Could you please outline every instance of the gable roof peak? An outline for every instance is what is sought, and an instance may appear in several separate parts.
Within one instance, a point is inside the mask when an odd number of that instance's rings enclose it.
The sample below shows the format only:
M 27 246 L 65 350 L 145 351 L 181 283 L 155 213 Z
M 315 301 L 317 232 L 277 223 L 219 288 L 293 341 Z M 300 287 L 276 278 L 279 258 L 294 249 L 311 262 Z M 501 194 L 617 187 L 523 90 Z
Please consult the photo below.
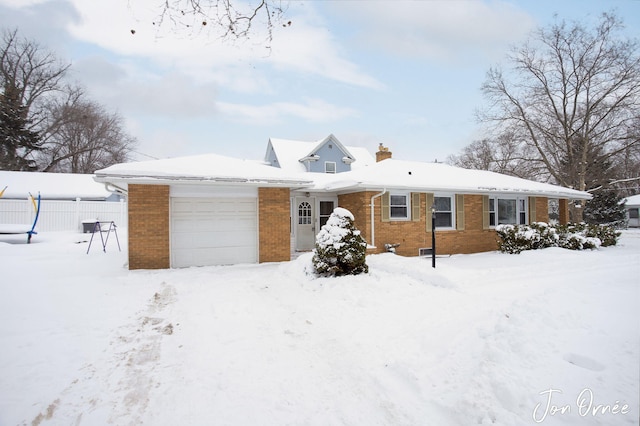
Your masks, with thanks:
M 317 152 L 324 146 L 331 142 L 333 144 L 344 153 L 344 157 L 352 161 L 355 161 L 355 158 L 349 151 L 333 134 L 329 134 L 328 136 L 321 140 L 319 142 L 312 150 L 311 152 L 299 160 L 301 162 L 309 160 L 314 160 L 318 158 Z

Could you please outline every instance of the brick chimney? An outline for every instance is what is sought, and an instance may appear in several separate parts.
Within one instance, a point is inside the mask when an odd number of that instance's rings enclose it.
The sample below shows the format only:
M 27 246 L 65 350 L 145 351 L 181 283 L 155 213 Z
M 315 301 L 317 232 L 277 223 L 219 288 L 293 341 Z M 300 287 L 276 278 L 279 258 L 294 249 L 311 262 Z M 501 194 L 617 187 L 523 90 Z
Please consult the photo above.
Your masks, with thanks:
M 386 147 L 381 143 L 380 142 L 378 151 L 376 153 L 376 162 L 379 162 L 383 160 L 392 158 L 392 151 L 391 153 L 387 147 Z

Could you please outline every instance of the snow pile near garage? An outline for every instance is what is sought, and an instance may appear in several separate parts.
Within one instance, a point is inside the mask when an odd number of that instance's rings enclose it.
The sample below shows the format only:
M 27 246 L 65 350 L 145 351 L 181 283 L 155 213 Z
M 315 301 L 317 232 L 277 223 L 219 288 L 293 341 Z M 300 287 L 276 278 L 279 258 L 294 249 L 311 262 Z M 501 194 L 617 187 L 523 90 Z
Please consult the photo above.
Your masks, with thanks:
M 311 253 L 290 262 L 152 271 L 126 271 L 126 253 L 109 244 L 105 253 L 98 249 L 86 255 L 87 236 L 80 234 L 43 234 L 31 245 L 11 236 L 0 239 L 3 269 L 0 291 L 0 424 L 280 425 L 285 424 L 326 425 L 526 425 L 530 424 L 635 425 L 638 419 L 640 342 L 639 303 L 640 232 L 625 231 L 618 246 L 579 253 L 557 248 L 506 255 L 497 252 L 439 258 L 435 270 L 428 260 L 385 254 L 366 257 L 370 273 L 336 278 L 317 278 L 310 274 Z M 555 411 L 546 409 L 549 394 Z

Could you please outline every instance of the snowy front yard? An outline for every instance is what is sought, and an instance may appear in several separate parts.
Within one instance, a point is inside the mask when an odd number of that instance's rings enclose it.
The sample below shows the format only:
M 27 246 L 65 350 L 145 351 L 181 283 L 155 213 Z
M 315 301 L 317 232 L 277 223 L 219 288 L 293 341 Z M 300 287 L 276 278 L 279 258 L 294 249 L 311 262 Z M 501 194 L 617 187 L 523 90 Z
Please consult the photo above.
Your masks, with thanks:
M 388 255 L 368 256 L 369 274 L 350 277 L 317 279 L 305 273 L 311 262 L 310 253 L 288 263 L 150 271 L 126 271 L 126 252 L 119 253 L 113 240 L 104 254 L 97 243 L 87 256 L 87 234 L 38 234 L 31 245 L 13 236 L 0 238 L 1 273 L 0 294 L 0 425 L 135 425 L 459 425 L 492 424 L 509 426 L 533 424 L 638 425 L 640 337 L 640 232 L 626 231 L 617 247 L 581 252 L 553 248 L 514 255 L 491 253 L 440 258 L 434 271 L 429 260 Z

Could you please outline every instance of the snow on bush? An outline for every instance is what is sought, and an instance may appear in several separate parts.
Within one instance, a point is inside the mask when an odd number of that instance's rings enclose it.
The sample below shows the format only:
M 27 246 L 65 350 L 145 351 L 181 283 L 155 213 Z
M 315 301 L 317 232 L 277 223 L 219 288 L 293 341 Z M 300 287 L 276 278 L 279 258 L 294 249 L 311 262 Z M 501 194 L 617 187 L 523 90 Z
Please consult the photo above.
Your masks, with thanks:
M 496 230 L 501 239 L 498 243 L 500 251 L 507 253 L 516 254 L 526 250 L 540 249 L 550 247 L 559 247 L 574 250 L 595 249 L 601 246 L 607 246 L 616 245 L 620 233 L 611 226 L 584 224 L 572 224 L 557 226 L 551 226 L 541 221 L 530 225 L 497 225 Z
M 317 235 L 313 259 L 313 263 L 316 274 L 326 276 L 355 275 L 368 272 L 368 267 L 365 262 L 366 252 L 366 243 L 362 237 L 360 231 L 354 227 L 354 217 L 351 212 L 343 208 L 337 207 L 333 212 L 326 223 Z

